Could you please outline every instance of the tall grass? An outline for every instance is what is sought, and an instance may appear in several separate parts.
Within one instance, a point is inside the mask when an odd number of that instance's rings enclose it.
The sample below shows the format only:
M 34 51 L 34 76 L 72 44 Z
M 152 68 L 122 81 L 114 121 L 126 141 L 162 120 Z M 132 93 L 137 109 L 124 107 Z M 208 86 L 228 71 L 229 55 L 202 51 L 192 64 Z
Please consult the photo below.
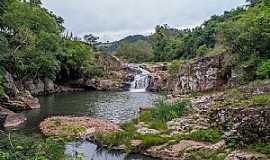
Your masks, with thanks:
M 151 110 L 151 115 L 153 120 L 157 120 L 159 121 L 166 122 L 179 117 L 183 116 L 187 110 L 187 107 L 191 104 L 187 101 L 178 101 L 173 103 L 169 102 L 159 101 L 161 102 L 156 103 L 155 106 L 156 107 Z

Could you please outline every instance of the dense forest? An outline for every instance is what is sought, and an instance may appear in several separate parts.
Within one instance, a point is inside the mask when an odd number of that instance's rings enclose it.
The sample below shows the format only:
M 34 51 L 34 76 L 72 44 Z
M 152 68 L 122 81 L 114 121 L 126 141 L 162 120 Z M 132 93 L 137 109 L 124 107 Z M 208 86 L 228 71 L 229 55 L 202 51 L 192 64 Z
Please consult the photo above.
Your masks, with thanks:
M 267 0 L 258 0 L 256 1 L 247 1 L 249 5 L 241 6 L 233 10 L 224 12 L 224 14 L 219 16 L 215 15 L 201 25 L 192 29 L 186 29 L 180 30 L 171 28 L 167 25 L 160 25 L 156 27 L 154 34 L 149 36 L 147 41 L 143 41 L 148 45 L 143 45 L 143 43 L 122 43 L 115 54 L 131 62 L 145 61 L 151 62 L 167 62 L 175 60 L 180 60 L 180 62 L 198 57 L 209 56 L 217 54 L 227 53 L 232 58 L 228 60 L 228 66 L 238 67 L 239 70 L 242 70 L 248 74 L 243 80 L 253 80 L 257 78 L 264 78 L 269 77 L 270 71 L 269 59 L 270 57 L 270 29 L 270 2 Z M 145 52 L 136 51 L 134 54 L 134 48 L 144 48 L 148 46 Z M 141 58 L 141 54 L 145 54 L 145 58 Z
M 95 71 L 93 63 L 94 51 L 92 47 L 91 41 L 83 41 L 73 36 L 71 32 L 70 34 L 64 33 L 65 29 L 63 25 L 64 20 L 41 6 L 41 2 L 37 0 L 31 0 L 27 2 L 15 0 L 2 0 L 0 3 L 0 63 L 2 70 L 4 69 L 13 74 L 16 79 L 23 81 L 29 79 L 34 79 L 47 77 L 55 81 L 63 81 L 63 75 L 70 73 L 74 75 L 92 76 Z M 91 39 L 91 35 L 84 38 Z

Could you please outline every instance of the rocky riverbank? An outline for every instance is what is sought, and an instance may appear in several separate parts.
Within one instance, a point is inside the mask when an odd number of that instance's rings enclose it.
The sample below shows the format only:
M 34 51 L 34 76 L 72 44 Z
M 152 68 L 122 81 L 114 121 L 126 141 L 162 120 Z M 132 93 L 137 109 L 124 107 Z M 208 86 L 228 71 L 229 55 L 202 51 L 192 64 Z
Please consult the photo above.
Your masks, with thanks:
M 144 154 L 152 157 L 171 160 L 182 159 L 188 160 L 193 159 L 218 159 L 235 160 L 239 159 L 244 160 L 266 160 L 270 158 L 269 147 L 270 127 L 269 116 L 269 106 L 270 93 L 266 89 L 270 85 L 269 81 L 263 81 L 222 91 L 214 92 L 202 92 L 194 94 L 181 95 L 177 98 L 171 99 L 166 103 L 173 104 L 167 110 L 161 109 L 162 115 L 167 118 L 176 114 L 169 114 L 175 112 L 170 109 L 183 104 L 178 102 L 189 98 L 192 106 L 185 111 L 183 109 L 183 114 L 178 114 L 177 118 L 173 118 L 164 124 L 159 121 L 153 121 L 153 118 L 158 115 L 160 105 L 154 106 L 154 109 L 150 108 L 143 111 L 138 118 L 128 123 L 121 125 L 122 130 L 114 133 L 108 133 L 94 137 L 96 142 L 100 145 L 113 149 L 119 149 L 131 152 Z M 246 90 L 257 90 L 256 94 L 251 94 Z M 153 112 L 155 115 L 151 118 Z M 116 142 L 115 137 L 118 137 Z

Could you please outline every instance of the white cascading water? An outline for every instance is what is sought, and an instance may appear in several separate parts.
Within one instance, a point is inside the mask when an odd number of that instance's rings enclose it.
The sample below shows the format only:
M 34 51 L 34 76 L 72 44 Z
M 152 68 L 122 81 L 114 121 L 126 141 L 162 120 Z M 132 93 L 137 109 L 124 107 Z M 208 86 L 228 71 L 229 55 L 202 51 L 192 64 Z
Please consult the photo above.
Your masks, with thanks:
M 135 75 L 134 80 L 131 84 L 130 92 L 146 92 L 147 87 L 148 88 L 150 80 L 150 73 L 146 70 L 137 65 L 130 65 L 128 66 L 138 71 L 139 72 Z

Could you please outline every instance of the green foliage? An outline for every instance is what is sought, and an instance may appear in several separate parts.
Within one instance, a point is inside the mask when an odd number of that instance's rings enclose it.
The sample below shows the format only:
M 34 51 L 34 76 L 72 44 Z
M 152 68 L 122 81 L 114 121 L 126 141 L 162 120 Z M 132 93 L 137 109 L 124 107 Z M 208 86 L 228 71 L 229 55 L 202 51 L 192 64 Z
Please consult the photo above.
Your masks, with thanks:
M 75 136 L 73 135 L 79 136 L 84 133 L 86 132 L 87 128 L 82 125 L 78 124 L 73 124 L 71 125 L 72 124 L 64 126 L 61 130 L 62 133 L 60 133 L 64 136 L 69 136 L 70 134 L 73 138 Z M 56 122 L 57 124 L 57 121 Z M 54 123 L 55 125 L 55 122 Z
M 189 102 L 187 101 L 179 101 L 172 103 L 162 101 L 160 102 L 155 104 L 155 106 L 151 111 L 152 119 L 160 121 L 165 122 L 169 121 L 175 118 L 181 117 L 185 112 L 188 106 L 189 106 Z
M 251 100 L 252 104 L 261 105 L 270 104 L 270 94 L 269 93 L 267 94 L 257 95 L 252 97 Z
M 140 137 L 143 142 L 144 147 L 148 148 L 149 147 L 157 145 L 160 145 L 166 143 L 168 140 L 168 138 L 160 136 L 161 135 L 147 134 L 145 135 L 141 135 L 141 137 Z
M 120 146 L 118 145 L 124 144 L 128 145 L 129 144 L 131 139 L 132 139 L 134 135 L 133 134 L 135 133 L 130 133 L 125 131 L 121 131 L 119 132 L 115 132 L 102 134 L 98 134 L 94 136 L 95 141 L 103 146 L 108 146 L 110 148 L 114 146 Z
M 152 120 L 152 118 L 151 111 L 144 111 L 140 113 L 139 118 L 138 118 L 140 122 L 147 122 Z
M 143 41 L 138 41 L 134 43 L 129 43 L 125 42 L 121 44 L 120 45 L 116 52 L 116 56 L 117 56 L 129 62 L 136 63 L 147 62 L 152 60 L 153 58 L 153 52 L 151 47 L 150 44 L 147 43 Z
M 210 142 L 214 143 L 218 142 L 221 138 L 222 134 L 219 130 L 215 129 L 200 129 L 200 130 L 193 132 L 189 133 L 186 138 L 188 137 L 190 139 L 200 141 Z
M 253 150 L 267 155 L 270 156 L 270 143 L 258 143 L 254 144 L 251 144 L 247 146 L 247 148 Z
M 93 70 L 94 69 L 92 64 L 94 55 L 93 52 L 89 46 L 85 44 L 80 41 L 70 40 L 65 40 L 64 43 L 63 54 L 58 56 L 61 62 L 62 62 L 63 68 L 67 68 L 70 70 L 65 72 L 74 72 L 78 74 L 80 74 L 91 75 Z
M 269 59 L 264 61 L 258 66 L 258 67 L 256 71 L 257 76 L 260 78 L 269 78 L 270 72 L 270 61 Z
M 7 134 L 1 134 L 0 143 L 5 145 L 0 147 L 0 159 L 6 160 L 15 159 L 37 159 L 42 160 L 55 159 L 59 159 L 63 158 L 64 152 L 64 147 L 62 139 L 48 138 L 44 141 L 42 137 L 36 135 L 28 136 L 18 133 L 12 133 L 10 136 L 10 140 L 8 139 L 9 135 Z
M 176 75 L 177 74 L 179 69 L 185 62 L 184 60 L 173 60 L 173 61 L 169 63 L 168 68 L 170 74 L 172 75 Z
M 29 29 L 35 33 L 39 33 L 39 32 L 43 31 L 51 33 L 60 33 L 60 29 L 58 24 L 54 17 L 53 17 L 44 9 L 42 9 L 38 6 L 34 6 L 28 3 L 17 1 L 19 0 L 11 0 L 10 4 L 8 6 L 6 11 L 3 15 L 1 19 L 5 25 L 5 29 L 16 31 L 23 27 Z
M 226 153 L 221 152 L 223 151 L 219 151 L 205 150 L 201 149 L 197 151 L 192 151 L 190 154 L 189 159 L 192 160 L 224 160 L 226 157 Z

